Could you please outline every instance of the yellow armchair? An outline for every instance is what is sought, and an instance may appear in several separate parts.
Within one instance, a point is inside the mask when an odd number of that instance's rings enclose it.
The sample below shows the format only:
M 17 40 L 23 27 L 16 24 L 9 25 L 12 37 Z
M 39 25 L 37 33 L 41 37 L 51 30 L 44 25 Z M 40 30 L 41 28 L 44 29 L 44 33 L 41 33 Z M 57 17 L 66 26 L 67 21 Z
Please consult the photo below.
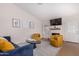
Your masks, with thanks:
M 61 35 L 51 35 L 50 38 L 50 43 L 52 46 L 59 47 L 63 45 L 63 36 Z
M 32 39 L 37 40 L 35 41 L 40 41 L 41 39 L 41 35 L 39 33 L 35 33 L 33 34 L 32 35 Z

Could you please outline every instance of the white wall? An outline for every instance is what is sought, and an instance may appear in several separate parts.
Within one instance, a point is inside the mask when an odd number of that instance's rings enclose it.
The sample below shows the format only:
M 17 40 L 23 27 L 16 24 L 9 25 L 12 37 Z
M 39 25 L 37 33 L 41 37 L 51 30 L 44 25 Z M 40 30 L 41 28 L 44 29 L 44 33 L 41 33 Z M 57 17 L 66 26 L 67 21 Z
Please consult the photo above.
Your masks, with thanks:
M 62 30 L 61 30 L 61 33 L 63 35 L 63 39 L 64 41 L 76 42 L 79 43 L 79 15 L 78 14 L 77 15 L 73 15 L 73 16 L 62 17 L 62 26 L 61 26 L 62 28 L 61 28 Z M 44 35 L 44 37 L 49 37 L 50 35 L 49 34 L 50 33 L 50 30 L 48 30 L 48 32 L 44 30 L 43 35 Z M 44 25 L 50 25 L 48 24 L 48 21 L 45 22 L 44 20 L 44 23 L 43 23 Z M 52 32 L 56 32 L 52 30 Z M 49 29 L 49 26 L 47 27 Z M 59 33 L 60 33 L 60 30 L 59 30 Z M 45 27 L 43 27 L 45 29 Z M 58 32 L 57 30 L 56 31 Z M 49 32 L 49 33 L 48 33 Z
M 42 35 L 42 29 L 43 31 L 42 26 L 41 24 L 48 23 L 46 20 L 46 22 L 44 21 L 41 23 L 41 21 L 27 12 L 26 12 L 15 5 L 13 4 L 0 4 L 0 36 L 10 35 L 12 39 L 13 42 L 18 43 L 23 42 L 30 37 L 33 32 L 40 32 Z M 79 15 L 73 15 L 75 16 L 63 17 L 62 16 L 63 23 L 62 27 L 64 28 L 62 30 L 64 31 L 62 32 L 64 37 L 63 37 L 65 41 L 67 41 L 78 42 L 79 44 Z M 21 24 L 21 28 L 13 28 L 12 25 L 12 18 L 14 18 L 14 17 L 18 18 L 22 21 L 20 22 L 28 22 L 30 20 L 35 24 L 35 28 L 33 29 L 29 29 L 28 27 L 26 28 L 22 27 L 22 26 Z M 48 34 L 44 32 L 43 35 L 44 33 L 47 38 L 46 34 L 47 35 Z
M 49 27 L 50 24 L 48 20 L 43 20 L 42 24 L 43 36 L 43 37 L 48 38 L 50 36 L 50 32 Z
M 75 42 L 79 43 L 79 15 L 73 15 L 75 16 L 63 17 L 63 30 L 64 40 L 67 41 Z
M 18 43 L 23 42 L 30 37 L 33 32 L 38 32 L 42 34 L 41 23 L 41 21 L 30 14 L 21 9 L 20 8 L 13 4 L 0 4 L 0 36 L 4 36 L 9 35 L 11 36 L 13 42 Z M 21 28 L 13 28 L 12 25 L 12 18 L 15 18 L 13 17 L 18 18 L 19 18 L 21 22 L 22 23 L 23 22 L 27 22 L 29 20 L 33 22 L 35 26 L 34 29 L 29 29 L 29 27 L 26 28 L 22 27 L 22 24 L 21 24 Z M 27 26 L 27 25 L 26 24 L 26 26 Z

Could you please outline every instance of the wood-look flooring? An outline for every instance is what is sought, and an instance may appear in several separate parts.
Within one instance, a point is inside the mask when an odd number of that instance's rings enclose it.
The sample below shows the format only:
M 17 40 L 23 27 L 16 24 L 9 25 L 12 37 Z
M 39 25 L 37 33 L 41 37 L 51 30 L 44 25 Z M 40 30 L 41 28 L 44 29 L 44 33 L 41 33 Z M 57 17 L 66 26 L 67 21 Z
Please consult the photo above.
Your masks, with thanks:
M 79 56 L 79 43 L 68 42 L 64 42 L 64 44 L 58 53 L 57 56 Z

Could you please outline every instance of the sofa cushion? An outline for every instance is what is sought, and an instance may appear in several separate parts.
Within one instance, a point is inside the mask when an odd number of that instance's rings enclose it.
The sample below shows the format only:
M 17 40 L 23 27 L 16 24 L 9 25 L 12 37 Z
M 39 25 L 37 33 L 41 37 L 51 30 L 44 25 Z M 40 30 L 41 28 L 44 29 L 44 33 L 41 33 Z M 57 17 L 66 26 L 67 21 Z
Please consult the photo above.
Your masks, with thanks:
M 21 47 L 17 48 L 16 49 L 9 52 L 9 55 L 14 56 L 33 56 L 33 45 L 31 44 L 27 44 L 29 45 L 25 45 Z
M 10 43 L 11 41 L 11 36 L 3 36 L 3 38 L 7 39 Z
M 20 47 L 11 41 L 11 36 L 4 36 L 2 37 L 6 39 L 16 47 L 14 48 Z

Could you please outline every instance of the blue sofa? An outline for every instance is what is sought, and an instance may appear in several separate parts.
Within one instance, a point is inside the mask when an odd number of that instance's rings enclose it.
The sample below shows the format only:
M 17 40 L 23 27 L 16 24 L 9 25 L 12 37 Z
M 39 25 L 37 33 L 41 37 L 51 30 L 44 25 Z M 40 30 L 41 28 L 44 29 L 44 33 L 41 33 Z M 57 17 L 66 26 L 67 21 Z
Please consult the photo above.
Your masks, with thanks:
M 33 56 L 33 44 L 31 44 L 20 47 L 12 42 L 11 39 L 11 37 L 9 36 L 4 36 L 4 38 L 5 38 L 12 43 L 15 47 L 15 49 L 11 51 L 5 52 L 0 51 L 0 56 Z

